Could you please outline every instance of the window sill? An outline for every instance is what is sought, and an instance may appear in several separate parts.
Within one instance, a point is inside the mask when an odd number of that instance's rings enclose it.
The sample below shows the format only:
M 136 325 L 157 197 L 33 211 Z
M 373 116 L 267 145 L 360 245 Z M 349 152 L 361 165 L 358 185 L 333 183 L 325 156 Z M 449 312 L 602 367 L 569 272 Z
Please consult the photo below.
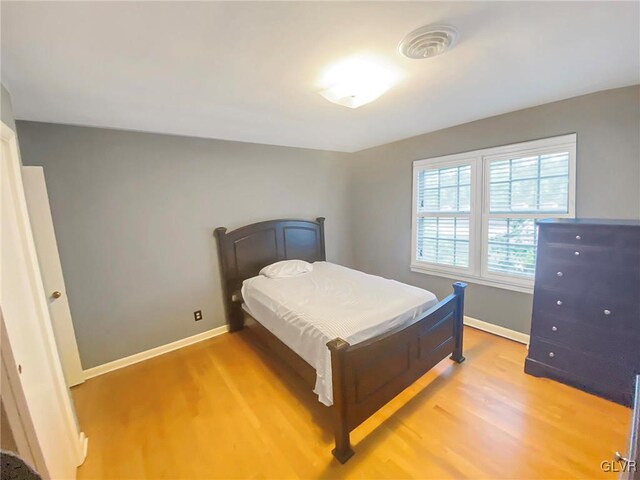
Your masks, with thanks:
M 529 286 L 516 284 L 497 280 L 478 277 L 467 273 L 446 272 L 423 266 L 413 264 L 410 268 L 413 272 L 436 276 L 443 277 L 475 284 L 510 290 L 522 293 L 533 294 L 533 285 Z

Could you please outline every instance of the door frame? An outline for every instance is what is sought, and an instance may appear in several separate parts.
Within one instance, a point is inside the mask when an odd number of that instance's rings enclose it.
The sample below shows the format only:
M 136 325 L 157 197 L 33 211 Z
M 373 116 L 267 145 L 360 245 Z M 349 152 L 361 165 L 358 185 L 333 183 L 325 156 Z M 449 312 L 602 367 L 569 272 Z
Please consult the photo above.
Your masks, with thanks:
M 33 304 L 35 312 L 35 326 L 43 348 L 38 352 L 44 356 L 46 364 L 40 365 L 41 373 L 53 387 L 53 396 L 50 400 L 51 415 L 57 415 L 63 426 L 64 434 L 58 441 L 77 467 L 84 462 L 87 451 L 87 438 L 78 426 L 69 390 L 65 381 L 53 331 L 28 214 L 21 173 L 21 163 L 16 132 L 0 120 L 0 140 L 6 142 L 9 150 L 9 157 L 1 161 L 6 162 L 8 174 L 7 183 L 11 189 L 10 195 L 15 206 L 17 218 L 17 227 L 20 233 L 20 241 L 25 256 L 26 270 L 30 287 L 30 291 L 26 300 Z M 5 316 L 4 323 L 7 327 L 6 332 L 6 339 L 12 347 L 13 354 L 18 355 L 13 344 L 16 340 L 11 337 L 21 330 L 16 325 L 17 320 Z M 23 390 L 28 409 L 31 413 L 31 401 L 38 405 L 38 397 L 32 398 L 29 390 L 23 385 Z M 40 444 L 47 464 L 51 461 L 55 463 L 58 459 L 47 459 L 45 447 Z M 34 427 L 37 436 L 39 427 L 34 416 Z M 0 282 L 5 281 L 0 274 Z M 30 387 L 31 392 L 38 391 Z M 20 379 L 21 386 L 24 380 Z

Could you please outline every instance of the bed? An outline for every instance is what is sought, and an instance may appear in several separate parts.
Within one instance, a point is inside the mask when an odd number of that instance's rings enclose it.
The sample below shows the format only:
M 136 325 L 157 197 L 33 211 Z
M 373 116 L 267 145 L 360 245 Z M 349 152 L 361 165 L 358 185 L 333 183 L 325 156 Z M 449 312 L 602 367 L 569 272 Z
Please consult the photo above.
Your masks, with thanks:
M 432 293 L 401 283 L 367 274 L 326 262 L 324 230 L 325 219 L 321 217 L 313 221 L 281 219 L 251 224 L 229 232 L 223 227 L 214 230 L 217 241 L 224 306 L 230 333 L 249 327 L 267 348 L 299 374 L 314 389 L 319 401 L 333 409 L 335 444 L 332 454 L 343 464 L 354 454 L 350 442 L 350 432 L 408 386 L 447 356 L 457 363 L 462 363 L 464 289 L 466 285 L 460 282 L 453 283 L 453 293 L 439 302 Z M 275 280 L 258 275 L 261 268 L 291 258 L 313 263 L 313 270 L 298 277 Z

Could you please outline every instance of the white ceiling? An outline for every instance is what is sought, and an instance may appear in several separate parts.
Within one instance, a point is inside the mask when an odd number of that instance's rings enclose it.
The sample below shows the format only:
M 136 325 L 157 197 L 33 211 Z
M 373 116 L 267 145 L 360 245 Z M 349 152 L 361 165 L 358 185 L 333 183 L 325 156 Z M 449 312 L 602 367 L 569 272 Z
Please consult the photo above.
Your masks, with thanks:
M 2 81 L 11 93 L 17 119 L 87 125 L 343 151 L 358 150 L 485 117 L 600 90 L 640 83 L 640 3 L 636 2 L 330 2 L 200 2 L 2 2 Z M 333 62 L 360 53 L 373 54 L 404 72 L 404 78 L 375 102 L 354 110 L 329 103 L 318 94 L 323 69 Z M 396 53 L 397 44 L 407 32 L 427 23 L 453 24 L 460 32 L 459 44 L 444 56 L 423 60 L 409 60 Z

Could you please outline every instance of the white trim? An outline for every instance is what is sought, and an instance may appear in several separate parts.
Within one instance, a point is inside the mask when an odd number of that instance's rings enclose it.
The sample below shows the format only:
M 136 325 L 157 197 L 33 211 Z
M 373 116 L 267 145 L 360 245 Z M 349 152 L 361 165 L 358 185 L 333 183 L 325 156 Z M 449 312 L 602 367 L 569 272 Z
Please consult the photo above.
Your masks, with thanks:
M 480 320 L 465 315 L 464 320 L 464 324 L 468 326 L 502 337 L 527 345 L 529 345 L 530 339 L 530 335 Z
M 228 332 L 228 326 L 224 325 L 180 340 L 126 357 L 84 370 L 85 378 L 89 379 L 116 370 L 141 362 L 166 353 L 197 343 L 222 334 Z

